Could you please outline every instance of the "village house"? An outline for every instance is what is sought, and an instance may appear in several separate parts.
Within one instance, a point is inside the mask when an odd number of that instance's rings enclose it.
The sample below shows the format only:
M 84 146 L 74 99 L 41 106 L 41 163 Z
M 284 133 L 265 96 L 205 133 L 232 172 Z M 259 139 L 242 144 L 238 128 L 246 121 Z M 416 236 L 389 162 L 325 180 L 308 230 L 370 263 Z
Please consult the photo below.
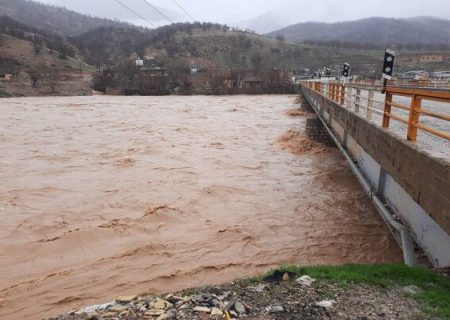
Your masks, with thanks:
M 450 58 L 450 54 L 440 53 L 428 53 L 426 54 L 400 54 L 398 57 L 398 63 L 403 66 L 406 67 L 412 67 L 416 66 L 420 64 L 437 63 L 445 62 L 446 61 Z
M 161 62 L 156 59 L 152 58 L 148 58 L 150 59 L 138 59 L 135 61 L 135 65 L 138 70 L 145 74 L 145 76 L 152 77 L 168 77 L 168 73 L 167 70 Z
M 13 75 L 11 74 L 0 74 L 0 79 L 6 82 L 8 82 L 12 80 Z
M 420 56 L 420 62 L 423 63 L 441 62 L 443 62 L 444 58 L 442 54 L 425 54 Z

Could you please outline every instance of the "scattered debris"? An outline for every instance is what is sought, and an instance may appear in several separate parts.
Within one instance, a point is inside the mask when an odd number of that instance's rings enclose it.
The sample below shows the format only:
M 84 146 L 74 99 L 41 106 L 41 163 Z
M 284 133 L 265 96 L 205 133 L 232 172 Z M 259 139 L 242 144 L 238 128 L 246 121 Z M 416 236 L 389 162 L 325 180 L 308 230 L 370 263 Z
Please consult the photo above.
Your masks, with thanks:
M 234 307 L 235 311 L 239 314 L 241 315 L 242 314 L 246 313 L 246 309 L 244 305 L 241 302 L 237 301 L 236 303 L 235 301 Z
M 256 292 L 261 293 L 266 289 L 266 285 L 264 284 L 258 284 L 257 286 L 251 287 L 249 288 L 252 290 Z
M 254 284 L 245 279 L 221 286 L 213 286 L 160 296 L 128 296 L 118 297 L 114 302 L 105 304 L 88 307 L 50 319 L 57 320 L 87 320 L 91 319 L 114 320 L 135 320 L 139 319 L 156 320 L 165 320 L 178 319 L 182 320 L 227 319 L 261 320 L 266 319 L 283 320 L 306 319 L 409 319 L 424 318 L 415 301 L 404 294 L 406 288 L 411 292 L 418 289 L 413 286 L 403 287 L 394 287 L 387 290 L 366 284 L 354 284 L 349 288 L 345 288 L 326 280 L 316 280 L 306 276 L 300 277 L 295 281 L 284 281 L 286 272 L 275 272 L 269 276 L 265 277 L 265 283 Z M 290 279 L 294 279 L 294 274 L 287 273 Z
M 198 306 L 194 308 L 194 311 L 197 312 L 211 313 L 212 310 L 211 309 L 207 307 Z
M 105 310 L 105 309 L 114 305 L 114 302 L 109 302 L 111 303 L 108 303 L 96 305 L 89 306 L 84 308 L 77 311 L 71 312 L 74 314 L 80 315 L 81 314 L 88 314 L 93 313 L 97 311 L 100 311 Z
M 318 302 L 315 304 L 316 306 L 324 308 L 328 310 L 331 309 L 336 302 L 335 300 L 323 300 L 319 302 Z
M 316 281 L 316 280 L 312 278 L 307 275 L 304 275 L 299 278 L 295 280 L 297 284 L 304 286 L 308 286 L 307 287 L 311 286 L 312 283 Z
M 284 312 L 284 308 L 281 306 L 270 306 L 266 308 L 267 312 L 270 313 L 277 313 Z
M 157 299 L 153 304 L 153 308 L 158 309 L 167 309 L 173 305 L 169 302 L 165 300 L 158 298 Z
M 211 311 L 211 316 L 219 316 L 223 315 L 222 309 L 221 311 L 219 308 L 214 307 Z
M 416 295 L 419 290 L 419 288 L 418 287 L 414 285 L 409 285 L 411 286 L 406 286 L 402 289 L 404 293 L 414 295 L 415 293 Z

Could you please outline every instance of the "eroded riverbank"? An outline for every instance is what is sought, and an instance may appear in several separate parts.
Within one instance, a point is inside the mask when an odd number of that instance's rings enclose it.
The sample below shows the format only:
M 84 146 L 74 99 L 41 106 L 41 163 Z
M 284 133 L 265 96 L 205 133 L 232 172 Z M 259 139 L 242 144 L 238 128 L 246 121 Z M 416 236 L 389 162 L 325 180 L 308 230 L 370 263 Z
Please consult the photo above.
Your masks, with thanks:
M 22 98 L 1 100 L 0 127 L 0 215 L 3 222 L 0 231 L 0 317 L 7 319 L 36 319 L 57 314 L 78 307 L 112 300 L 119 295 L 168 292 L 207 284 L 222 283 L 243 276 L 257 274 L 282 263 L 306 265 L 349 263 L 378 263 L 401 261 L 401 252 L 337 150 L 327 149 L 295 155 L 282 149 L 276 140 L 290 129 L 301 131 L 304 125 L 304 117 L 290 117 L 285 113 L 295 105 L 293 96 L 184 97 L 95 97 L 68 98 Z

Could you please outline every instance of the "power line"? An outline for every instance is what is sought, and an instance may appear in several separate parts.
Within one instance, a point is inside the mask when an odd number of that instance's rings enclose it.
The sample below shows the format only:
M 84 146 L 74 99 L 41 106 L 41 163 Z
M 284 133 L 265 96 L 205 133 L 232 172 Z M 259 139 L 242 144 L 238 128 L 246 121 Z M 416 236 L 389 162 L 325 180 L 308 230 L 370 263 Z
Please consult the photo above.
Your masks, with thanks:
M 172 0 L 187 16 L 195 22 L 195 19 L 180 5 L 176 0 Z
M 143 1 L 155 11 L 158 13 L 167 20 L 170 22 L 168 23 L 174 23 L 173 20 L 172 22 L 170 18 L 169 18 L 162 12 L 156 7 L 152 4 L 146 0 L 141 0 Z
M 138 17 L 142 19 L 152 26 L 153 27 L 157 27 L 154 24 L 144 17 L 127 6 L 119 0 L 113 0 L 116 2 L 126 9 L 131 12 Z

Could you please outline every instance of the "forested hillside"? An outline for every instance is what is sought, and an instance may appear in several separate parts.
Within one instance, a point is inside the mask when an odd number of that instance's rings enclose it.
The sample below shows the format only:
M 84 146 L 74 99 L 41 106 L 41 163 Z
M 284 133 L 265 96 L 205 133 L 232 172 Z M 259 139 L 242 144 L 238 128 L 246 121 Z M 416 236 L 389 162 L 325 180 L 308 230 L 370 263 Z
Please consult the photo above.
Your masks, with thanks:
M 64 36 L 74 36 L 103 26 L 126 27 L 124 26 L 132 27 L 129 24 L 121 22 L 84 15 L 61 7 L 52 6 L 33 1 L 25 0 L 0 0 L 0 16 L 7 16 L 19 22 L 29 25 L 47 32 Z
M 335 45 L 341 43 L 347 47 L 354 43 L 357 47 L 374 48 L 383 48 L 387 46 L 395 48 L 423 49 L 440 49 L 447 50 L 450 46 L 450 20 L 439 19 L 428 17 L 420 17 L 404 19 L 382 18 L 375 17 L 353 21 L 334 23 L 324 23 L 312 22 L 296 24 L 268 34 L 270 37 L 283 36 L 289 41 L 300 42 L 306 42 L 326 45 L 329 44 Z
M 446 49 L 450 44 L 450 21 L 430 18 L 400 19 L 374 18 L 334 24 L 310 23 L 296 25 L 273 33 L 270 37 L 215 23 L 177 23 L 155 29 L 138 28 L 124 23 L 91 17 L 60 8 L 25 0 L 0 0 L 0 74 L 10 73 L 17 74 L 50 68 L 61 73 L 76 69 L 85 70 L 96 70 L 93 84 L 96 89 L 104 91 L 111 86 L 119 92 L 141 93 L 146 92 L 168 92 L 174 88 L 190 88 L 196 86 L 201 89 L 212 88 L 213 92 L 237 92 L 244 86 L 259 88 L 254 92 L 285 92 L 294 72 L 313 72 L 325 66 L 338 65 L 348 61 L 351 65 L 353 73 L 361 76 L 376 77 L 381 67 L 383 51 L 386 46 L 403 49 Z M 145 68 L 137 67 L 136 60 L 146 60 Z M 233 84 L 234 88 L 223 88 L 224 84 Z

